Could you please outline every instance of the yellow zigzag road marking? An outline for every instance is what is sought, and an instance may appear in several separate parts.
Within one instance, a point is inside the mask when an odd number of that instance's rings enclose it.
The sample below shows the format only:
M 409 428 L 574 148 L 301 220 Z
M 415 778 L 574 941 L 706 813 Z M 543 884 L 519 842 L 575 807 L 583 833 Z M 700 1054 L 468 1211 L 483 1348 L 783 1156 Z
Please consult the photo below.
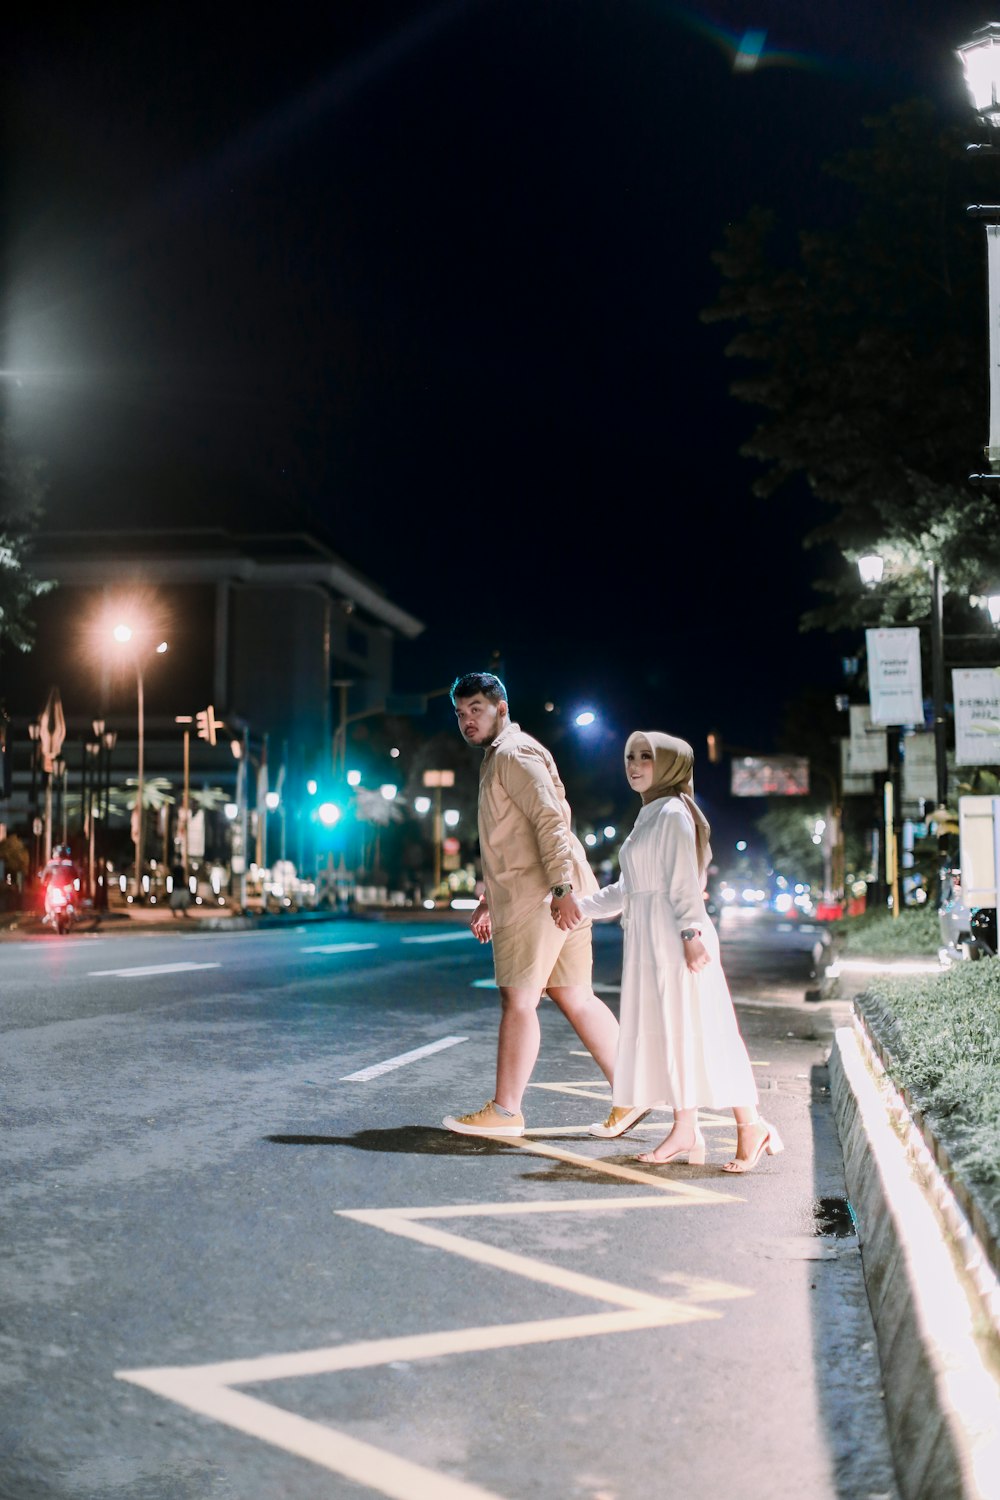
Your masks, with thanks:
M 705 1304 L 751 1295 L 747 1289 L 677 1272 L 661 1278 L 677 1295 L 665 1296 L 643 1292 L 436 1228 L 426 1221 L 463 1218 L 506 1217 L 544 1213 L 587 1214 L 611 1210 L 658 1209 L 739 1201 L 732 1194 L 591 1158 L 523 1138 L 504 1142 L 520 1150 L 656 1189 L 653 1195 L 592 1201 L 584 1199 L 339 1211 L 338 1216 L 537 1282 L 612 1305 L 614 1311 L 377 1339 L 292 1353 L 194 1366 L 117 1371 L 115 1376 L 395 1500 L 503 1500 L 503 1496 L 406 1460 L 334 1429 L 233 1389 L 236 1385 L 336 1373 L 408 1361 L 474 1353 L 714 1319 L 722 1315 Z

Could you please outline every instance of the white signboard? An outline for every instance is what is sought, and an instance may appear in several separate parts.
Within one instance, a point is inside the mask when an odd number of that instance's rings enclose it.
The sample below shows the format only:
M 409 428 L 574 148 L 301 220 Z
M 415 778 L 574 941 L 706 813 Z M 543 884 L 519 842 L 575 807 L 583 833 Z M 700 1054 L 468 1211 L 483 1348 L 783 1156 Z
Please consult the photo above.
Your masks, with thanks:
M 866 629 L 867 654 L 872 723 L 882 725 L 923 724 L 924 718 L 921 673 L 919 631 L 916 627 Z
M 858 773 L 853 770 L 850 739 L 840 738 L 841 760 L 841 793 L 846 796 L 872 794 L 874 789 L 873 777 L 871 773 Z
M 888 770 L 887 736 L 884 730 L 873 725 L 870 709 L 863 705 L 851 705 L 850 710 L 849 770 L 852 775 L 860 775 Z
M 189 816 L 187 850 L 189 858 L 201 860 L 205 854 L 205 815 L 202 809 Z
M 903 741 L 903 773 L 902 784 L 904 801 L 937 801 L 936 750 L 934 733 L 921 731 L 905 737 Z
M 1000 668 L 955 668 L 952 674 L 956 732 L 956 763 L 962 765 L 992 765 L 1000 763 Z

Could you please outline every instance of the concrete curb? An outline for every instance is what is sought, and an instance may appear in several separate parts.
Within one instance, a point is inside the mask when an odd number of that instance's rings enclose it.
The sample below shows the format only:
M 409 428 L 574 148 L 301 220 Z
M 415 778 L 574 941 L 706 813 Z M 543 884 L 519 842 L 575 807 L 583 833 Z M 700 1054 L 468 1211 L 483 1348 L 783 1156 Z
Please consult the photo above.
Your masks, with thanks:
M 982 1264 L 976 1263 L 978 1290 L 956 1255 L 955 1227 L 965 1220 L 925 1146 L 918 1167 L 934 1193 L 917 1178 L 906 1138 L 920 1137 L 905 1104 L 878 1064 L 857 1026 L 837 1029 L 830 1060 L 831 1093 L 843 1150 L 848 1191 L 858 1222 L 863 1266 L 883 1372 L 887 1422 L 903 1500 L 1000 1500 L 1000 1338 Z M 951 1199 L 951 1228 L 943 1222 L 939 1206 Z M 964 1246 L 975 1264 L 975 1238 L 968 1229 Z

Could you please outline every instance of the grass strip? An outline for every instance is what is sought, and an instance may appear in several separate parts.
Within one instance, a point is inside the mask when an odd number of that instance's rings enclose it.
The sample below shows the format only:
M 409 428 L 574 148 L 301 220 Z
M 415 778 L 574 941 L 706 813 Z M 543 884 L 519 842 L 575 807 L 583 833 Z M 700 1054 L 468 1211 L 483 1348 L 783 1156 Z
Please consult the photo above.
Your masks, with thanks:
M 860 916 L 846 919 L 835 924 L 833 931 L 842 948 L 853 954 L 875 958 L 936 956 L 941 945 L 940 924 L 934 904 L 902 909 L 896 918 L 886 909 L 870 910 Z

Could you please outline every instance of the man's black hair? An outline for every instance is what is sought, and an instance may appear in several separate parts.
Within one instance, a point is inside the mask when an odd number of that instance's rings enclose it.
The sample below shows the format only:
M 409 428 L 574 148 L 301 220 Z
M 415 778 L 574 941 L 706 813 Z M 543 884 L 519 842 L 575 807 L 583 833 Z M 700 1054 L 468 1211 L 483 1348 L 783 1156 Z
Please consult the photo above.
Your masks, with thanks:
M 450 696 L 453 706 L 458 699 L 467 699 L 479 694 L 495 705 L 502 700 L 507 701 L 507 693 L 503 682 L 496 675 L 485 672 L 471 672 L 456 678 L 450 690 Z

